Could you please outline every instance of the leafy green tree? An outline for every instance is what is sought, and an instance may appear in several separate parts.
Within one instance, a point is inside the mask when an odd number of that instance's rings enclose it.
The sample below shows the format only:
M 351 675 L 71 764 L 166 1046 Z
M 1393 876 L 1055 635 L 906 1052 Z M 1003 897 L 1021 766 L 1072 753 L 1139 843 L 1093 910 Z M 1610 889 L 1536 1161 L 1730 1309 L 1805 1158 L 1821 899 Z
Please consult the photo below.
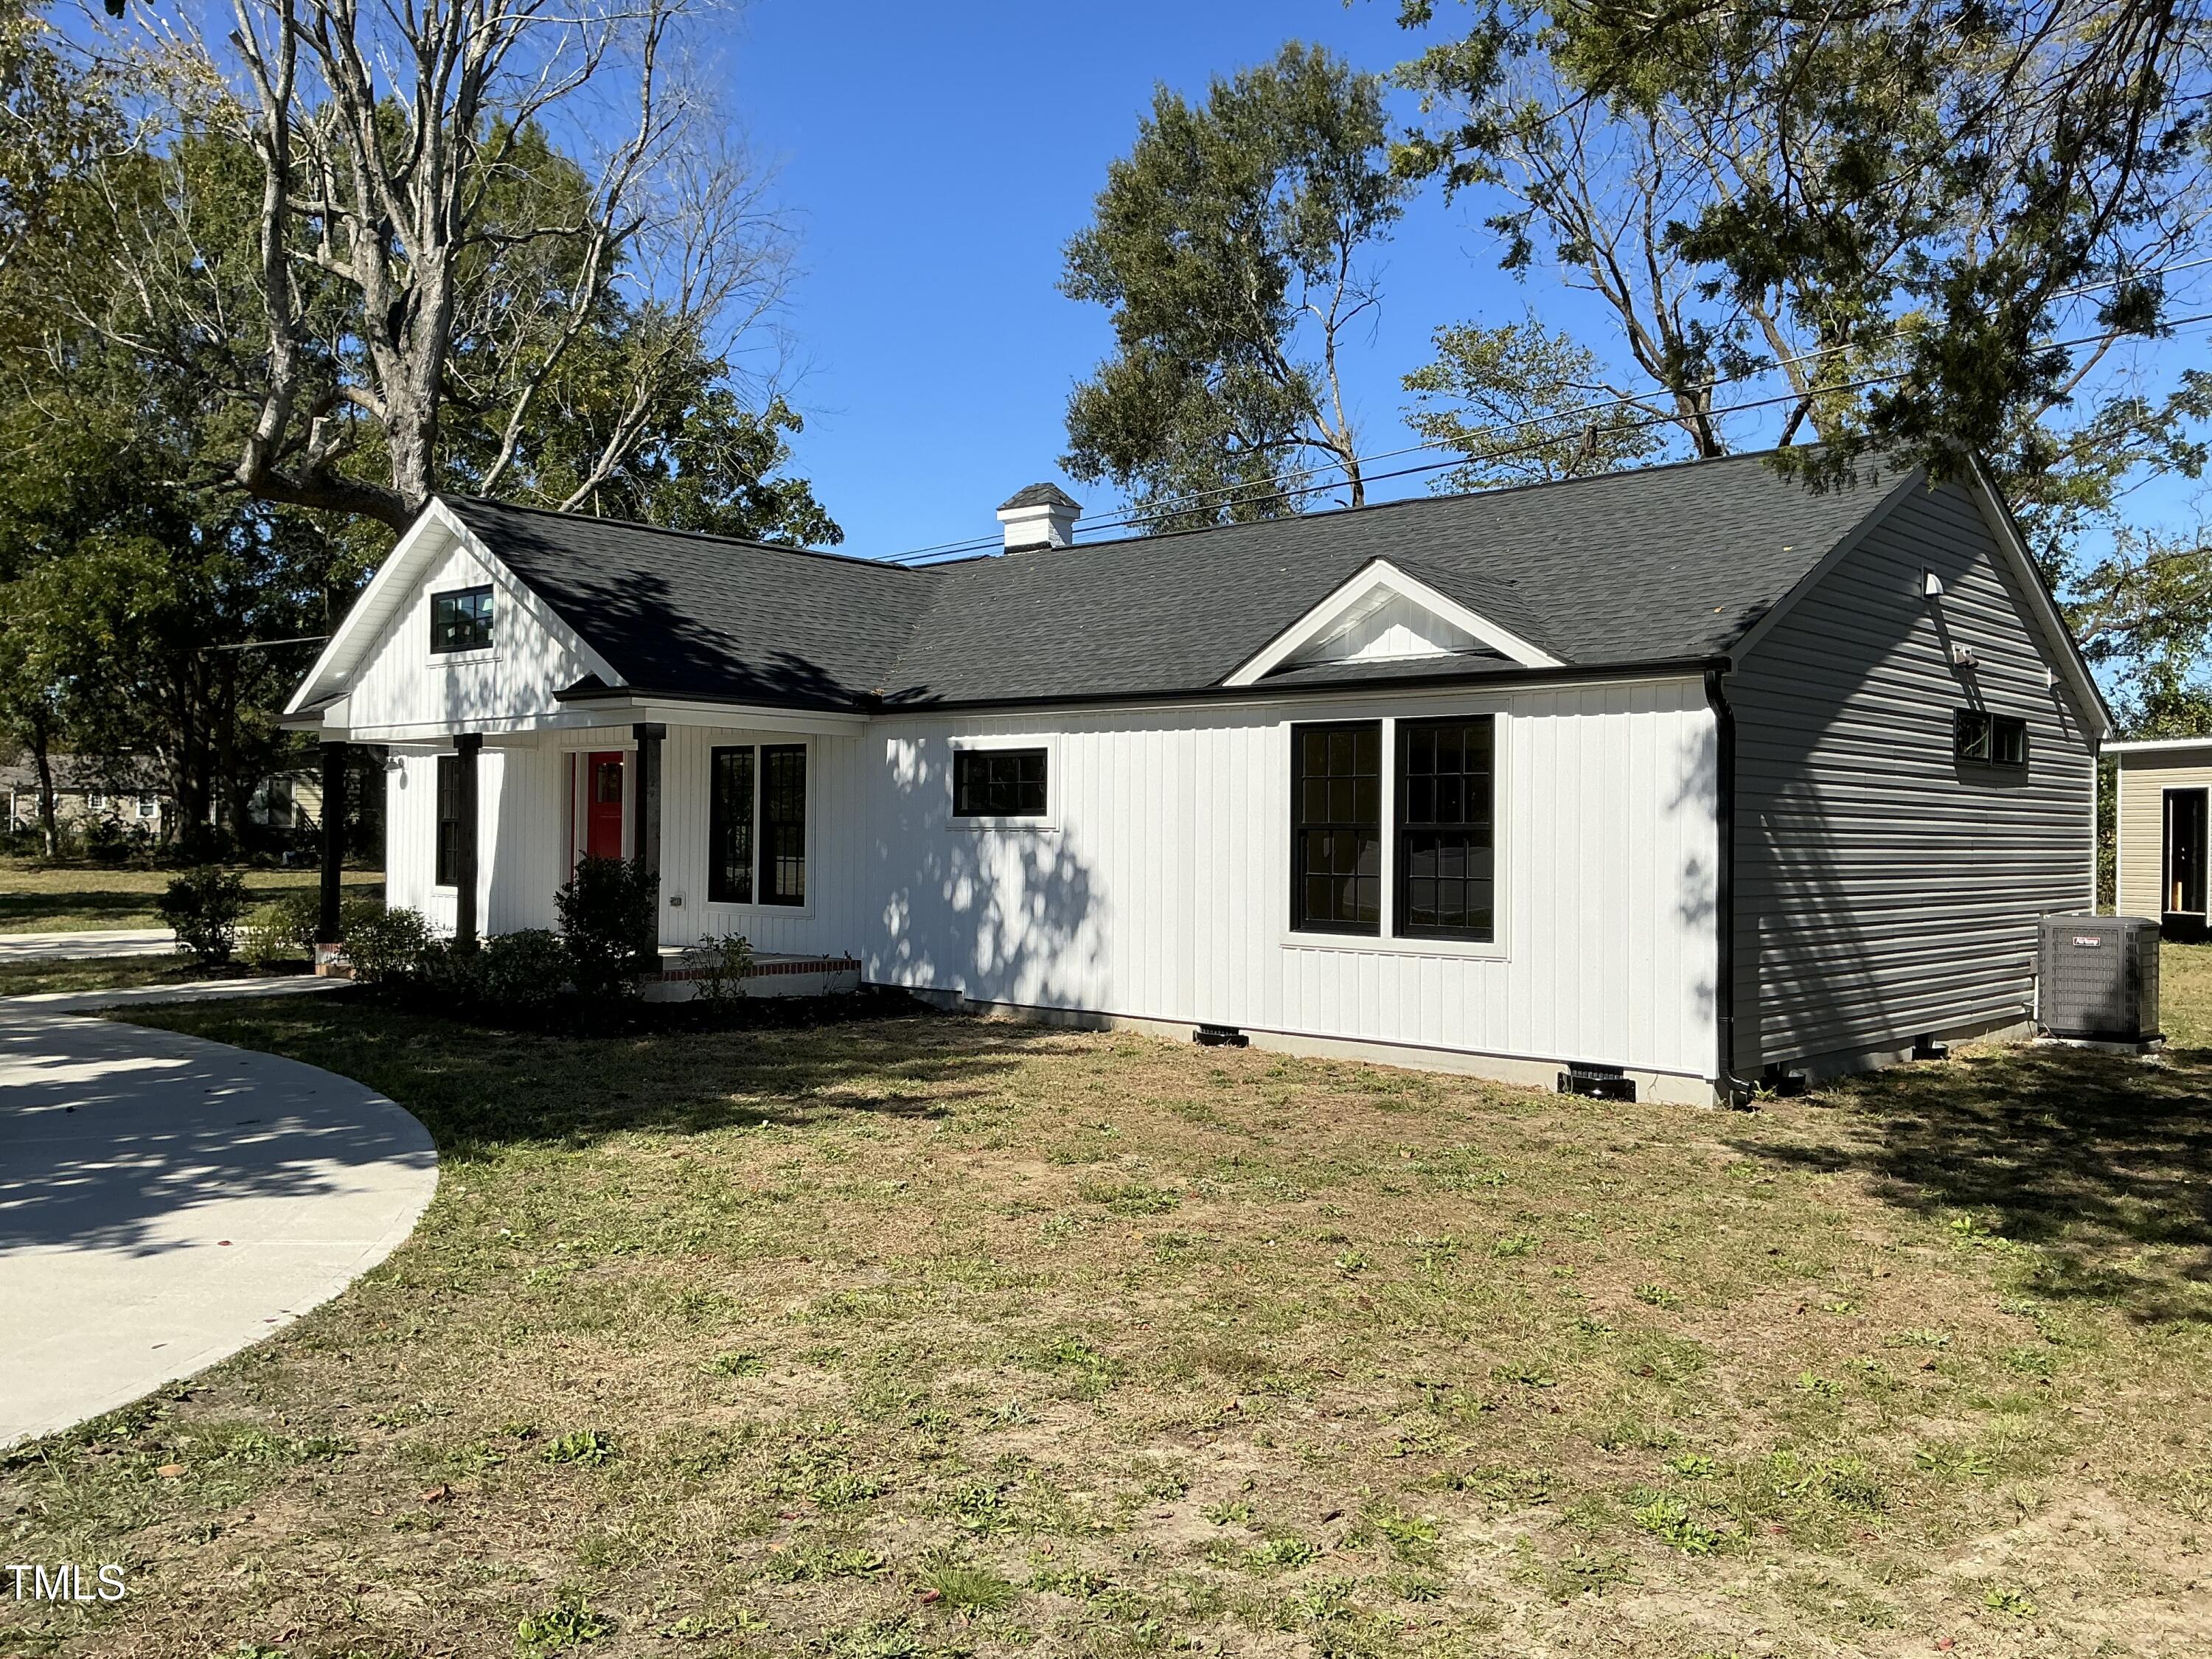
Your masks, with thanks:
M 1131 154 L 1112 163 L 1091 226 L 1068 245 L 1063 291 L 1111 308 L 1117 350 L 1069 400 L 1067 471 L 1082 480 L 1109 479 L 1132 495 L 1151 529 L 1162 530 L 1290 514 L 1338 472 L 1353 505 L 1364 501 L 1357 437 L 1340 380 L 1340 358 L 1351 331 L 1379 300 L 1364 258 L 1401 215 L 1408 187 L 1389 170 L 1380 78 L 1355 72 L 1320 48 L 1289 43 L 1272 63 L 1213 82 L 1202 106 L 1160 87 Z
M 1425 443 L 1458 451 L 1467 459 L 1437 478 L 1435 488 L 1443 491 L 1474 490 L 1504 483 L 1548 482 L 1613 470 L 1648 459 L 1665 447 L 1650 422 L 1612 396 L 1595 352 L 1534 319 L 1489 329 L 1469 323 L 1440 327 L 1431 334 L 1437 358 L 1403 378 L 1404 387 L 1417 396 L 1406 420 Z

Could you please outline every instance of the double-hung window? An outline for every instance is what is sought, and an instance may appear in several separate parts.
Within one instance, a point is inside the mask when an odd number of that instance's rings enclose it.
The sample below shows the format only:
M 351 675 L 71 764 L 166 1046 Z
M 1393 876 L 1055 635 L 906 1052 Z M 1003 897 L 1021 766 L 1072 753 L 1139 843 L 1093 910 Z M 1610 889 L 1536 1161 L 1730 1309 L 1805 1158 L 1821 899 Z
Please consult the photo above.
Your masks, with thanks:
M 1292 728 L 1291 929 L 1306 932 L 1489 942 L 1496 940 L 1495 720 L 1486 716 L 1396 720 L 1387 752 L 1384 722 L 1376 720 L 1298 725 Z
M 488 585 L 433 594 L 431 601 L 431 651 L 441 653 L 485 648 L 492 645 L 493 595 L 491 587 Z
M 1495 937 L 1492 800 L 1492 720 L 1487 718 L 1398 722 L 1396 932 L 1407 935 L 1489 940 Z
M 709 751 L 708 902 L 799 907 L 806 902 L 806 751 L 805 744 L 717 746 Z
M 1314 724 L 1294 727 L 1292 923 L 1298 929 L 1373 935 L 1381 932 L 1382 889 L 1381 802 L 1382 735 L 1380 721 Z
M 458 856 L 460 825 L 459 796 L 462 760 L 458 754 L 441 754 L 435 757 L 435 863 L 434 883 L 440 886 L 455 886 L 458 880 Z

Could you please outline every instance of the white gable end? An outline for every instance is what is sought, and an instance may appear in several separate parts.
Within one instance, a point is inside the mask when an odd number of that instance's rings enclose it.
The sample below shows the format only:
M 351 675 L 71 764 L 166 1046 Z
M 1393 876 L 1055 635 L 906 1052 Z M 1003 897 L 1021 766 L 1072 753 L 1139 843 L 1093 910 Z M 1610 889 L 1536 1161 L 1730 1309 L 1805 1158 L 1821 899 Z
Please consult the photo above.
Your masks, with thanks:
M 1330 630 L 1287 659 L 1285 666 L 1325 663 L 1389 660 L 1451 654 L 1485 647 L 1475 634 L 1401 593 L 1378 588 L 1366 603 Z
M 570 723 L 556 693 L 592 675 L 619 684 L 614 671 L 449 512 L 434 501 L 397 547 L 360 598 L 292 700 L 289 716 L 342 699 L 336 720 L 361 741 L 431 740 L 459 730 L 492 732 Z M 493 590 L 493 645 L 488 649 L 441 653 L 431 649 L 431 600 L 434 593 L 483 586 Z
M 1382 559 L 1367 565 L 1222 682 L 1228 686 L 1248 686 L 1282 670 L 1310 664 L 1389 660 L 1451 654 L 1486 648 L 1526 667 L 1559 667 L 1559 659 Z

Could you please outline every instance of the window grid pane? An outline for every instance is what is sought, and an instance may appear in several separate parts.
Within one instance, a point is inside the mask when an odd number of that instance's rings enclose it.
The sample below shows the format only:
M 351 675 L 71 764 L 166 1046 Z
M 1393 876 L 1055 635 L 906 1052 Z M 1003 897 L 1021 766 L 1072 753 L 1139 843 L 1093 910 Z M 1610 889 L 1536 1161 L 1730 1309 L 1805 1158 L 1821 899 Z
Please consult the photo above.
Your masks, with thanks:
M 764 745 L 761 750 L 762 903 L 799 906 L 805 900 L 805 750 L 803 745 Z
M 1472 720 L 1400 724 L 1398 912 L 1395 929 L 1400 933 L 1488 940 L 1495 938 L 1492 765 L 1493 721 L 1486 717 Z
M 459 822 L 459 800 L 461 762 L 458 755 L 441 755 L 435 758 L 435 861 L 434 884 L 451 887 L 456 884 Z
M 1380 721 L 1294 727 L 1293 926 L 1299 928 L 1379 934 L 1382 912 L 1381 729 Z
M 755 752 L 751 746 L 715 748 L 710 751 L 709 902 L 750 904 L 754 891 Z
M 960 750 L 954 755 L 955 817 L 1043 817 L 1048 810 L 1046 750 Z
M 447 652 L 488 647 L 492 642 L 493 596 L 489 586 L 433 595 L 432 603 L 432 650 Z

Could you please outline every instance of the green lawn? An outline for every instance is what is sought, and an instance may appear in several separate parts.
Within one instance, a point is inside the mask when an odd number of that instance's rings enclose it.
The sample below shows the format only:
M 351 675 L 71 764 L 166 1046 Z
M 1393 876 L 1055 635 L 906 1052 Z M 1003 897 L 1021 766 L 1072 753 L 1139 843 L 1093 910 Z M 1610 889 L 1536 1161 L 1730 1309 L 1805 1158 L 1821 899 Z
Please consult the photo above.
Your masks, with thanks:
M 175 871 L 0 858 L 0 933 L 88 930 L 161 926 L 154 905 L 175 874 Z M 258 903 L 319 880 L 318 872 L 310 870 L 242 869 L 250 897 Z M 349 896 L 380 896 L 383 880 L 381 872 L 348 872 L 344 878 Z
M 1330 1656 L 2197 1656 L 2210 1649 L 2212 1052 L 2148 1066 L 2068 1051 L 1975 1051 L 1748 1114 L 1590 1103 L 1423 1074 L 932 1016 L 819 1030 L 574 1040 L 477 1031 L 342 998 L 162 1010 L 158 1024 L 304 1058 L 368 1081 L 422 1116 L 444 1151 L 441 1191 L 415 1238 L 342 1298 L 185 1388 L 0 1460 L 9 1560 L 127 1563 L 132 1595 L 112 1608 L 0 1604 L 0 1651 L 136 1656 L 1212 1654 Z

